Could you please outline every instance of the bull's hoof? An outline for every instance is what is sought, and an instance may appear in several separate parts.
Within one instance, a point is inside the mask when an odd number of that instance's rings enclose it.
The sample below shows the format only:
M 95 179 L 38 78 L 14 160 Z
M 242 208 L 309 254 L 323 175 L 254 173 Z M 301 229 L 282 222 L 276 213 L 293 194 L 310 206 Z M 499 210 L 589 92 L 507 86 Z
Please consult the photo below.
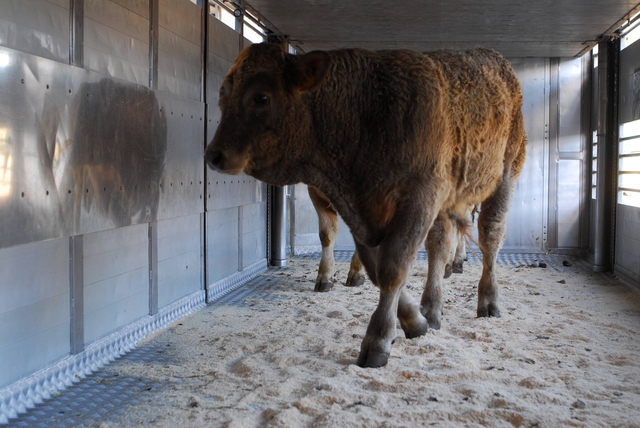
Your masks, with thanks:
M 463 263 L 461 262 L 454 262 L 452 266 L 452 272 L 456 274 L 460 274 L 463 273 Z
M 441 327 L 441 319 L 440 315 L 437 310 L 436 310 L 422 306 L 421 311 L 422 314 L 426 319 L 428 325 L 430 329 L 439 330 Z
M 345 286 L 350 287 L 357 287 L 363 285 L 365 281 L 365 278 L 361 277 L 348 277 L 346 281 Z
M 356 364 L 360 367 L 365 368 L 376 368 L 384 366 L 387 364 L 390 354 L 388 353 L 376 353 L 365 351 L 361 351 Z
M 444 277 L 446 279 L 450 277 L 452 273 L 452 266 L 451 264 L 447 264 L 445 268 Z
M 497 305 L 493 303 L 489 303 L 486 307 L 480 308 L 480 306 L 477 310 L 477 317 L 492 317 L 499 318 L 500 316 L 500 311 Z
M 333 283 L 331 282 L 319 282 L 315 284 L 315 286 L 314 291 L 319 292 L 326 292 L 330 291 L 333 287 Z
M 424 324 L 414 328 L 407 328 L 405 329 L 403 325 L 403 331 L 405 332 L 405 336 L 407 339 L 411 339 L 423 336 L 428 332 L 429 326 L 428 322 L 425 322 Z

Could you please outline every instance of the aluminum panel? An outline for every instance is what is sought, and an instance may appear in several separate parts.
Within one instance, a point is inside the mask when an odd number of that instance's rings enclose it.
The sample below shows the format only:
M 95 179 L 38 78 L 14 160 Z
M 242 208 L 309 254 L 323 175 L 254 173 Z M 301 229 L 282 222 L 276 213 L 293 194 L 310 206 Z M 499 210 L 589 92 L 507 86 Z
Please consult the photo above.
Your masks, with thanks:
M 207 219 L 207 261 L 208 283 L 211 284 L 239 271 L 239 237 L 238 208 L 228 208 L 219 210 L 209 211 Z
M 201 46 L 201 9 L 189 1 L 177 1 L 161 0 L 159 6 L 159 29 L 158 48 L 159 52 L 158 65 L 158 89 L 166 91 L 176 95 L 194 100 L 200 100 L 201 92 L 202 53 Z
M 581 123 L 582 107 L 581 98 L 583 82 L 582 79 L 582 58 L 573 58 L 571 59 L 560 59 L 558 81 L 559 85 L 558 114 L 559 125 L 558 134 L 558 150 L 561 153 L 572 152 L 580 152 L 582 149 L 582 134 Z M 579 194 L 573 196 L 579 198 Z
M 221 209 L 246 205 L 262 202 L 266 196 L 266 185 L 262 182 L 243 174 L 236 176 L 231 176 L 225 175 L 215 172 L 208 172 L 208 192 L 207 196 L 208 200 L 208 209 Z
M 0 186 L 0 246 L 4 247 L 53 238 L 76 235 L 156 220 L 167 141 L 167 120 L 158 103 L 155 94 L 145 87 L 107 78 L 102 75 L 0 47 L 0 53 L 9 56 L 9 65 L 0 69 L 0 124 L 0 166 L 2 170 Z
M 113 1 L 85 0 L 84 63 L 86 69 L 97 71 L 102 74 L 146 86 L 149 82 L 149 30 L 148 5 L 146 14 L 142 15 L 136 12 L 139 8 L 132 4 L 134 11 Z
M 69 63 L 69 3 L 60 1 L 30 0 L 2 0 L 0 4 L 0 45 L 63 63 Z
M 230 62 L 233 62 L 239 53 L 240 41 L 240 34 L 209 14 L 209 31 L 208 40 L 209 52 Z
M 261 203 L 243 206 L 242 215 L 242 263 L 243 269 L 261 260 L 266 259 L 267 253 L 266 243 L 267 231 L 267 205 L 265 201 Z
M 558 247 L 563 248 L 579 248 L 581 244 L 580 221 L 580 216 L 582 161 L 578 160 L 559 160 L 557 163 L 558 170 L 557 203 Z
M 162 178 L 160 185 L 158 219 L 166 219 L 204 212 L 204 163 L 202 155 L 204 144 L 204 104 L 174 97 L 167 93 L 157 91 L 156 95 L 160 104 L 160 111 L 166 119 L 167 139 Z
M 200 273 L 202 269 L 200 253 L 201 237 L 200 214 L 158 222 L 158 306 L 162 307 L 196 291 L 201 289 L 201 277 Z
M 70 350 L 70 323 L 69 318 L 70 308 L 69 283 L 68 239 L 59 239 L 0 250 L 0 270 L 2 277 L 0 284 L 0 388 L 53 362 L 68 354 Z
M 85 344 L 88 344 L 125 325 L 149 313 L 149 277 L 148 228 L 146 224 L 133 226 L 84 235 L 84 308 Z

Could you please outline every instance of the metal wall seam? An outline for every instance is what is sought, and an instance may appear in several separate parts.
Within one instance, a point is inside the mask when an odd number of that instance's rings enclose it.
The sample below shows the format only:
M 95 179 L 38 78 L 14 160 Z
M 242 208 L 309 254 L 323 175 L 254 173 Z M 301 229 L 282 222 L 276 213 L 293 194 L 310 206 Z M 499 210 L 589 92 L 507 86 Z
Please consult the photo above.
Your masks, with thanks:
M 150 26 L 149 31 L 149 87 L 155 91 L 158 87 L 158 44 L 159 22 L 159 0 L 150 0 L 149 3 Z
M 69 64 L 80 68 L 84 67 L 84 0 L 70 0 L 70 25 Z
M 83 235 L 69 237 L 69 272 L 70 294 L 70 353 L 73 355 L 78 354 L 84 350 L 84 268 L 83 245 Z

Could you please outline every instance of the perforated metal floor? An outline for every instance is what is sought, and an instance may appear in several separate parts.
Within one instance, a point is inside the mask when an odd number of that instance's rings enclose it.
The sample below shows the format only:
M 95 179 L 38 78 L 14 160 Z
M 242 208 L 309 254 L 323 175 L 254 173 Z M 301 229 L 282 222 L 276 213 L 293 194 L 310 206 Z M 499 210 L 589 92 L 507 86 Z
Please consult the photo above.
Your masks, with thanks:
M 11 420 L 4 427 L 81 427 L 104 426 L 103 424 L 126 412 L 130 406 L 140 404 L 151 399 L 152 392 L 171 387 L 171 382 L 159 382 L 141 378 L 135 378 L 114 374 L 107 370 L 101 370 L 82 380 L 43 403 Z M 274 268 L 223 296 L 208 306 L 236 305 L 241 307 L 248 296 L 269 301 L 277 299 L 276 294 L 270 291 L 269 283 L 276 280 L 285 268 Z M 566 269 L 562 262 L 575 263 L 586 263 L 567 256 L 536 254 L 521 254 L 501 253 L 498 258 L 498 264 L 520 267 L 544 264 L 548 270 L 561 271 Z M 122 362 L 178 364 L 160 346 L 147 345 L 135 349 L 121 358 Z M 349 251 L 335 251 L 336 262 L 349 262 L 353 253 Z M 467 263 L 474 264 L 482 263 L 477 254 L 469 251 Z M 319 254 L 300 257 L 296 259 L 319 259 Z M 418 256 L 417 260 L 426 260 L 426 254 L 422 251 Z

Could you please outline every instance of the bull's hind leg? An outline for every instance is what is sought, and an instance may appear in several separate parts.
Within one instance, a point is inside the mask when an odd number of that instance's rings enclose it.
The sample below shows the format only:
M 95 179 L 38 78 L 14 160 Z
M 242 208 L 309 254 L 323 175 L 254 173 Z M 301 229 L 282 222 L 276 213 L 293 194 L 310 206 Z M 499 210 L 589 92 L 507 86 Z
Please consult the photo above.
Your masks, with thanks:
M 439 329 L 441 325 L 442 301 L 442 280 L 446 275 L 448 265 L 450 274 L 450 264 L 448 264 L 455 239 L 456 228 L 446 213 L 440 213 L 436 219 L 428 234 L 427 238 L 426 247 L 428 259 L 428 271 L 426 284 L 422 295 L 421 304 L 421 312 L 426 318 L 430 327 L 434 329 Z
M 356 287 L 362 285 L 365 281 L 366 277 L 365 276 L 364 268 L 356 250 L 351 260 L 350 268 L 347 279 L 345 285 L 351 287 Z
M 308 186 L 308 192 L 318 216 L 319 224 L 319 235 L 322 247 L 322 255 L 318 270 L 315 287 L 315 291 L 324 292 L 330 291 L 333 287 L 332 277 L 335 269 L 334 248 L 335 239 L 338 231 L 338 220 L 336 211 L 324 194 L 314 187 Z
M 463 263 L 467 260 L 465 240 L 464 232 L 461 230 L 457 230 L 457 237 L 458 241 L 454 258 L 452 265 L 452 273 L 458 274 L 463 273 Z
M 492 195 L 482 203 L 478 221 L 479 246 L 483 256 L 483 269 L 478 288 L 478 296 L 477 317 L 501 317 L 498 303 L 498 290 L 495 269 L 496 259 L 505 237 L 506 229 L 506 219 L 516 180 L 506 176 Z

